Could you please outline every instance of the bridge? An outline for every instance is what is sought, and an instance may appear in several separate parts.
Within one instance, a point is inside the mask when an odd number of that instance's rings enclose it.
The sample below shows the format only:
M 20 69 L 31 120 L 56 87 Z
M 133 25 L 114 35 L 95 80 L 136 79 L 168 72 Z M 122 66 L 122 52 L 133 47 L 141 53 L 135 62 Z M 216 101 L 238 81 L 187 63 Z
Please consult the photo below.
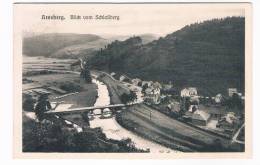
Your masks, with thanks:
M 61 115 L 67 114 L 65 115 L 72 114 L 76 114 L 89 113 L 89 112 L 93 113 L 94 110 L 99 109 L 101 110 L 101 114 L 102 114 L 104 109 L 109 108 L 112 112 L 120 109 L 120 108 L 132 106 L 140 103 L 137 102 L 136 103 L 120 104 L 109 105 L 101 106 L 84 107 L 68 109 L 60 111 L 50 111 L 46 112 L 46 114 Z

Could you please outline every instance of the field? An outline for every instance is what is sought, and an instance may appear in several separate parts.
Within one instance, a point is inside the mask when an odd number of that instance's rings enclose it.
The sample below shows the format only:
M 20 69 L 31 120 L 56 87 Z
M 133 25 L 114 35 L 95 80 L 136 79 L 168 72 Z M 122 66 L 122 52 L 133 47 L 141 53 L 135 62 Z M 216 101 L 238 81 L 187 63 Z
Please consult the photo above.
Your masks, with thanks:
M 32 85 L 35 83 L 39 84 L 43 86 L 53 86 L 57 88 L 59 88 L 63 85 L 68 84 L 74 84 L 74 86 L 78 88 L 79 92 L 78 94 L 68 96 L 61 99 L 56 99 L 56 101 L 64 101 L 69 104 L 74 104 L 72 108 L 74 108 L 84 106 L 93 106 L 95 102 L 97 94 L 96 88 L 96 84 L 89 84 L 81 83 L 79 79 L 79 75 L 71 74 L 50 74 L 46 75 L 40 75 L 28 77 L 26 78 L 32 80 L 34 83 L 29 84 Z M 53 98 L 57 96 L 57 94 L 53 93 L 49 96 L 52 102 Z

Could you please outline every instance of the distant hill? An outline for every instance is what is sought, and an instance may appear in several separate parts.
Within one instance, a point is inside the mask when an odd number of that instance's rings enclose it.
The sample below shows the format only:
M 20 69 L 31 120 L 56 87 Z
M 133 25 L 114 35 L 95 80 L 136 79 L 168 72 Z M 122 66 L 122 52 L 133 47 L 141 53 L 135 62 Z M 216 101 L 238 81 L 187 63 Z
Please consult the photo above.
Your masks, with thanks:
M 108 40 L 113 41 L 117 40 L 119 41 L 123 41 L 128 39 L 132 37 L 129 35 L 102 35 L 102 37 Z M 150 42 L 159 38 L 158 36 L 154 34 L 146 33 L 147 34 L 142 34 L 137 36 L 140 37 L 142 39 L 142 43 L 145 44 Z
M 116 41 L 110 44 L 104 49 L 97 52 L 89 62 L 93 68 L 105 70 L 109 72 L 116 72 L 128 74 L 131 77 L 138 77 L 147 80 L 155 80 L 163 82 L 173 81 L 176 87 L 181 88 L 188 86 L 198 87 L 200 93 L 207 95 L 213 95 L 219 93 L 226 94 L 229 87 L 236 87 L 244 94 L 244 75 L 245 25 L 245 21 L 243 17 L 229 17 L 224 19 L 216 19 L 194 24 L 188 25 L 181 29 L 163 38 L 144 44 L 140 37 L 133 37 L 123 41 Z
M 43 56 L 47 57 L 68 58 L 76 58 L 79 56 L 85 56 L 92 53 L 97 50 L 109 43 L 109 41 L 100 37 L 100 36 L 95 35 L 91 34 L 81 34 L 61 33 L 52 33 L 48 34 L 42 34 L 34 36 L 24 37 L 23 42 L 23 54 L 25 54 L 29 56 Z
M 37 34 L 29 33 L 25 33 L 23 41 L 23 54 L 30 56 L 41 56 L 59 58 L 76 58 L 84 56 L 90 56 L 94 54 L 92 53 L 104 47 L 113 41 L 117 40 L 121 41 L 125 40 L 129 38 L 129 36 L 113 35 L 101 36 L 90 34 L 84 34 L 62 33 Z M 158 38 L 154 34 L 144 34 L 139 36 L 143 39 L 144 43 L 148 43 Z

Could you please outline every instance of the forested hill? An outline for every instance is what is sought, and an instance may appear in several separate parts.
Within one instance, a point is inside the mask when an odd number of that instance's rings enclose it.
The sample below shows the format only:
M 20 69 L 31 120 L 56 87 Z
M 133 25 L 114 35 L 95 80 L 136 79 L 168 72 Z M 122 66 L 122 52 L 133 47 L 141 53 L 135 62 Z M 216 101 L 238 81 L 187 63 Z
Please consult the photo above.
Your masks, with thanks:
M 127 74 L 132 77 L 138 77 L 147 80 L 157 80 L 163 82 L 173 81 L 176 87 L 181 88 L 187 86 L 197 86 L 201 93 L 213 95 L 220 92 L 225 94 L 228 87 L 236 87 L 243 92 L 244 88 L 244 69 L 245 21 L 243 17 L 229 17 L 222 19 L 216 19 L 189 25 L 175 32 L 164 37 L 146 44 L 142 44 L 142 39 L 139 37 L 134 37 L 124 41 L 116 41 L 110 44 L 104 49 L 98 51 L 96 55 L 90 60 L 90 64 L 93 68 L 105 70 L 111 72 L 113 71 Z

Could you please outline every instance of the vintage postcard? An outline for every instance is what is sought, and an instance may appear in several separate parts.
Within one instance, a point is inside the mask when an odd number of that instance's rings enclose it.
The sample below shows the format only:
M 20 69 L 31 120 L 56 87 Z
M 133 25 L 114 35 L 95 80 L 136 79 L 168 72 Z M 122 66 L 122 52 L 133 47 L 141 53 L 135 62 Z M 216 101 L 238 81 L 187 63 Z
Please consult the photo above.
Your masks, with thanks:
M 252 145 L 251 133 L 251 94 L 252 90 L 251 61 L 252 36 L 251 21 L 251 3 L 106 3 L 80 3 L 30 4 L 16 3 L 14 7 L 14 82 L 15 88 L 14 101 L 14 158 L 117 158 L 134 159 L 141 158 L 164 159 L 187 158 L 251 158 Z

